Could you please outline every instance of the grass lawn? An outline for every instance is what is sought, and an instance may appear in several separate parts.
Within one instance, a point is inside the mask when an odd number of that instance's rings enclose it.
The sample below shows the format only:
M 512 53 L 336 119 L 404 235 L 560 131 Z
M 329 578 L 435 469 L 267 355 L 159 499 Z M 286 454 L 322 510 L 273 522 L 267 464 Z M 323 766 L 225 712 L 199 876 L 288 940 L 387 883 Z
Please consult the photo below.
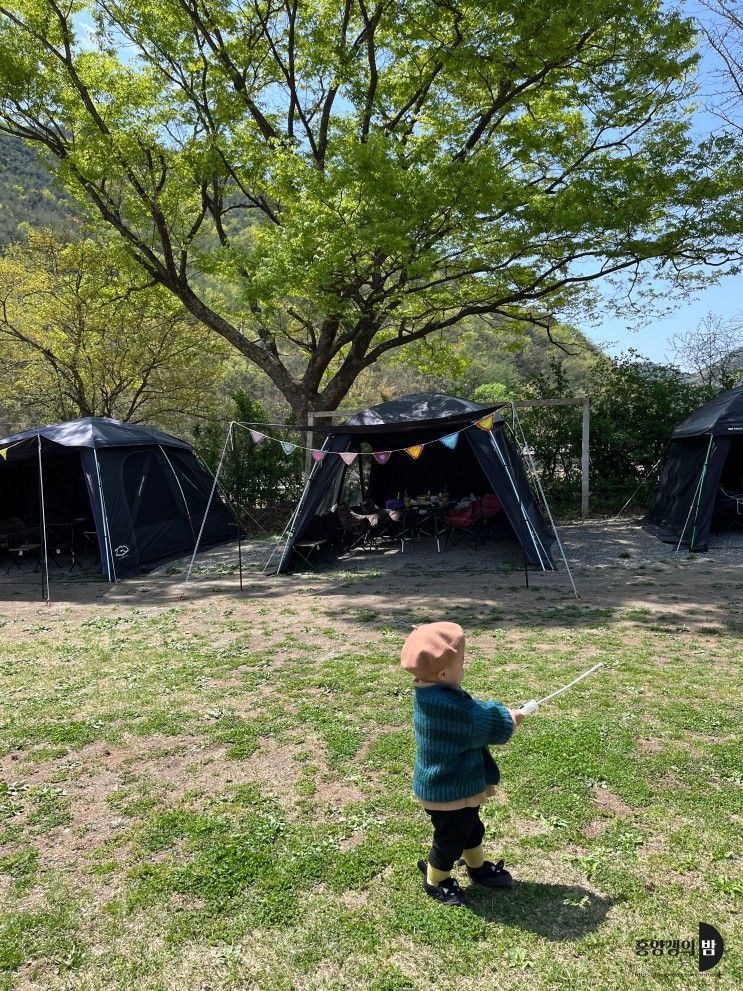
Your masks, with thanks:
M 741 880 L 741 568 L 712 573 L 690 562 L 638 585 L 637 574 L 596 569 L 577 574 L 585 594 L 578 603 L 554 576 L 539 578 L 527 592 L 514 574 L 469 570 L 452 586 L 452 575 L 330 574 L 253 581 L 241 597 L 231 581 L 198 583 L 185 602 L 143 580 L 91 602 L 6 603 L 0 617 L 0 989 L 147 991 L 470 989 L 743 987 Z M 516 881 L 508 893 L 468 888 L 468 907 L 452 910 L 426 897 L 415 865 L 430 843 L 427 818 L 409 794 L 414 751 L 409 680 L 398 669 L 399 649 L 411 623 L 441 618 L 459 621 L 468 635 L 464 688 L 513 706 L 554 689 L 600 659 L 607 667 L 526 722 L 507 746 L 493 749 L 502 774 L 498 797 L 483 808 L 488 856 L 504 858 Z M 728 943 L 721 965 L 700 976 L 695 956 L 637 956 L 635 940 L 697 938 L 700 920 L 718 927 Z

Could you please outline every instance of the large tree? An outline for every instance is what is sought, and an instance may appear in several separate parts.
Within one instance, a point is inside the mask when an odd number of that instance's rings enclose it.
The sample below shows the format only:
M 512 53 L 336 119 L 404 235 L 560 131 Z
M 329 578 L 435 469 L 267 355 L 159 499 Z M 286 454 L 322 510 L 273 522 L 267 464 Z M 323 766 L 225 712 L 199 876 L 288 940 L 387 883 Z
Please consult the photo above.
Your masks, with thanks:
M 717 59 L 714 72 L 719 88 L 714 100 L 708 103 L 708 110 L 723 120 L 726 125 L 743 133 L 743 11 L 738 0 L 698 0 L 701 9 L 698 18 L 707 40 Z
M 241 0 L 0 0 L 0 127 L 45 148 L 65 184 L 121 236 L 151 280 L 168 288 L 188 310 L 267 373 L 300 418 L 312 409 L 337 407 L 360 372 L 385 353 L 478 314 L 539 319 L 577 300 L 589 300 L 591 285 L 624 275 L 634 282 L 661 269 L 682 281 L 700 263 L 723 266 L 735 257 L 741 224 L 740 171 L 729 136 L 694 145 L 689 133 L 696 58 L 693 22 L 665 9 L 660 0 L 477 0 Z
M 0 257 L 0 396 L 4 415 L 15 427 L 22 419 L 68 419 L 87 416 L 110 416 L 120 419 L 174 425 L 207 409 L 224 369 L 227 346 L 199 324 L 161 287 L 143 287 L 142 271 L 130 271 L 131 265 L 118 248 L 90 239 L 63 239 L 49 229 L 27 229 L 23 240 L 7 248 Z

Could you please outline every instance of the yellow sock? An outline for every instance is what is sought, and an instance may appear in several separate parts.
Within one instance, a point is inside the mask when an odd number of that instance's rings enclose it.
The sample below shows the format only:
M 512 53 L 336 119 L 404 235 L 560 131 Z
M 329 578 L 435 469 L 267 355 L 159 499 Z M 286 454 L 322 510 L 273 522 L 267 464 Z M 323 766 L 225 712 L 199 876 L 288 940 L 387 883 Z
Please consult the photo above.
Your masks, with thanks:
M 482 866 L 484 862 L 484 857 L 482 845 L 481 844 L 474 848 L 467 849 L 463 851 L 463 857 L 468 867 L 473 868 L 478 868 Z
M 450 876 L 451 870 L 445 871 L 439 870 L 433 867 L 429 863 L 427 866 L 426 880 L 429 885 L 437 885 L 446 878 Z

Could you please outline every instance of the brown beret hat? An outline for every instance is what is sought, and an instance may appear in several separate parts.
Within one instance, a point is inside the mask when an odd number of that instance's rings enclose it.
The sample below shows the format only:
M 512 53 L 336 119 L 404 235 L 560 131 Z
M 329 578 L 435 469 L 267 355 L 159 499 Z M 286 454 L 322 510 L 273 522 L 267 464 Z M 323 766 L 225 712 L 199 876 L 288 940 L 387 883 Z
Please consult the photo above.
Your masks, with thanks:
M 458 624 L 450 622 L 436 622 L 419 626 L 410 633 L 403 646 L 401 654 L 401 667 L 410 673 L 424 680 L 433 680 L 439 673 L 464 657 L 464 631 Z

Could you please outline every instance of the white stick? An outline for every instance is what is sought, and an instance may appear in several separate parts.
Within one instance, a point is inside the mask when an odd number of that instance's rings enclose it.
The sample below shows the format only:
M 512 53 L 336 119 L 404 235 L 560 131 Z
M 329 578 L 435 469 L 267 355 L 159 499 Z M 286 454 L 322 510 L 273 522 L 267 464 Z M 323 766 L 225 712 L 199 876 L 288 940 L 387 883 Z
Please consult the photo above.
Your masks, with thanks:
M 581 674 L 570 682 L 561 688 L 538 701 L 532 700 L 528 702 L 518 710 L 522 712 L 526 715 L 532 714 L 543 704 L 565 691 L 596 670 L 602 667 L 604 662 L 600 662 L 595 665 Z

